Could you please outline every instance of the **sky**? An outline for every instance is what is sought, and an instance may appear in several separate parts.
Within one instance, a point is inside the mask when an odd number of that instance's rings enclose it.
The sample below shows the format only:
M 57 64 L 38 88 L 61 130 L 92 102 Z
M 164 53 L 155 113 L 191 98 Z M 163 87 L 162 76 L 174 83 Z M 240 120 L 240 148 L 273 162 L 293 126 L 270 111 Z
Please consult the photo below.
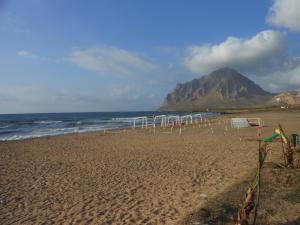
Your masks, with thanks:
M 228 0 L 224 1 L 214 0 L 163 0 L 124 0 L 120 1 L 114 0 L 0 0 L 0 113 L 86 112 L 107 111 L 131 111 L 154 110 L 161 105 L 165 96 L 179 83 L 187 82 L 194 78 L 198 78 L 222 67 L 230 67 L 247 76 L 268 91 L 275 93 L 290 90 L 300 90 L 300 0 Z

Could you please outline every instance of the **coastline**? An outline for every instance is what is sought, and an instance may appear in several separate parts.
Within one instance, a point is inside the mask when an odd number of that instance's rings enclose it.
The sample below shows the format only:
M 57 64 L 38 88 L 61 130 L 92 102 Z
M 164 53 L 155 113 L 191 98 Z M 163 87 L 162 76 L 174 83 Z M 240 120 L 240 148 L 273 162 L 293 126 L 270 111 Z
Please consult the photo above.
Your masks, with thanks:
M 153 117 L 160 114 L 156 111 L 136 112 L 108 112 L 86 113 L 56 113 L 30 114 L 0 115 L 0 137 L 0 141 L 5 141 L 22 140 L 36 138 L 57 136 L 75 133 L 106 132 L 123 129 L 129 129 L 134 126 L 137 128 L 142 126 L 142 121 L 138 120 L 135 124 L 134 119 L 137 118 L 145 117 L 149 126 L 153 126 Z M 208 118 L 217 117 L 221 114 L 217 112 L 198 112 L 197 114 L 201 113 L 203 118 Z M 173 116 L 195 115 L 196 113 L 172 112 L 165 112 L 166 117 Z M 160 123 L 159 119 L 156 124 Z

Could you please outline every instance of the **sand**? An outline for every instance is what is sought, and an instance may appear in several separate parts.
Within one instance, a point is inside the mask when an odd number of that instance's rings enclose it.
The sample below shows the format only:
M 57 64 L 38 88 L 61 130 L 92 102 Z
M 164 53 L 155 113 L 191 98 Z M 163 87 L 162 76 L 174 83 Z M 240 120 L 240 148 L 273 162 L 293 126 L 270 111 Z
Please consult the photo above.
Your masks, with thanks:
M 256 128 L 230 129 L 225 132 L 224 122 L 213 124 L 213 134 L 210 127 L 187 126 L 179 136 L 179 131 L 175 128 L 171 134 L 169 129 L 163 130 L 157 129 L 155 135 L 152 129 L 145 130 L 139 129 L 106 133 L 100 132 L 49 137 L 18 141 L 0 142 L 0 224 L 181 224 L 187 216 L 204 205 L 213 198 L 229 190 L 251 171 L 256 168 L 258 143 L 254 141 L 240 141 L 241 136 L 256 137 Z M 264 112 L 257 113 L 234 115 L 227 115 L 223 118 L 238 117 L 260 117 L 265 120 L 266 126 L 263 131 L 263 136 L 272 134 L 277 123 L 281 122 L 287 133 L 295 132 L 300 133 L 300 112 Z M 272 150 L 268 157 L 269 161 L 281 161 L 281 144 L 272 144 Z M 290 215 L 293 220 L 295 215 Z

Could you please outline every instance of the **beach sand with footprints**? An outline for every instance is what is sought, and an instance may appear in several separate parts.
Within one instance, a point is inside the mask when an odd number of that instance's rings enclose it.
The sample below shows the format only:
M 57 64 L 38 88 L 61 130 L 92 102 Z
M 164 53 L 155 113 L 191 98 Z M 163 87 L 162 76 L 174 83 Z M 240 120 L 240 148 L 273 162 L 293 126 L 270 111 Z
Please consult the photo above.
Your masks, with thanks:
M 100 132 L 49 137 L 18 141 L 0 142 L 0 224 L 181 224 L 186 223 L 188 217 L 217 197 L 232 190 L 246 176 L 256 168 L 258 143 L 254 141 L 241 141 L 240 137 L 256 137 L 256 128 L 231 129 L 225 130 L 224 120 L 233 117 L 261 117 L 265 122 L 263 136 L 271 135 L 279 122 L 288 134 L 295 132 L 300 134 L 300 111 L 296 112 L 265 112 L 222 116 L 219 122 L 212 123 L 211 127 L 207 126 L 189 125 L 183 129 L 180 136 L 178 128 L 174 128 L 171 134 L 170 129 L 162 129 L 157 127 L 154 134 L 153 129 L 130 129 L 112 132 Z M 281 162 L 281 144 L 274 143 L 266 161 Z M 285 217 L 278 217 L 277 221 L 284 223 L 289 220 L 295 220 L 300 209 L 299 204 L 295 204 L 293 213 L 285 213 Z M 240 203 L 244 200 L 244 195 L 240 196 Z M 272 214 L 283 213 L 283 209 Z

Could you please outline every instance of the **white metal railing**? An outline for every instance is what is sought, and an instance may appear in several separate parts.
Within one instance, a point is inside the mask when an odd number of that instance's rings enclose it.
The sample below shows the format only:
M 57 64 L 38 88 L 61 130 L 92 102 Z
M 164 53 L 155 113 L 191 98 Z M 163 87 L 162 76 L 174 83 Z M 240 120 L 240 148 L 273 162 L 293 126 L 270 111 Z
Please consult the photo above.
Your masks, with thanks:
M 136 128 L 136 121 L 137 121 L 141 120 L 142 126 L 143 129 L 145 124 L 146 129 L 148 124 L 147 117 L 145 116 L 141 117 L 138 117 L 134 118 L 133 123 L 133 128 Z
M 190 124 L 193 124 L 193 119 L 192 115 L 183 115 L 185 116 L 181 116 L 180 119 L 181 124 L 183 124 L 184 119 L 186 123 L 186 125 L 188 125 L 190 120 Z
M 170 125 L 170 120 L 174 122 L 173 123 L 175 122 L 175 124 L 179 124 L 180 122 L 180 116 L 176 115 L 178 116 L 171 115 L 169 117 L 168 115 L 167 121 L 167 125 Z
M 154 117 L 153 123 L 153 127 L 157 126 L 156 125 L 156 120 L 159 120 L 160 118 L 161 122 L 161 127 L 166 127 L 167 125 L 167 116 L 165 115 L 158 115 Z
M 200 118 L 200 122 L 204 121 L 203 120 L 202 114 L 200 113 L 198 114 L 194 114 L 193 117 L 195 122 L 198 123 L 198 119 Z

